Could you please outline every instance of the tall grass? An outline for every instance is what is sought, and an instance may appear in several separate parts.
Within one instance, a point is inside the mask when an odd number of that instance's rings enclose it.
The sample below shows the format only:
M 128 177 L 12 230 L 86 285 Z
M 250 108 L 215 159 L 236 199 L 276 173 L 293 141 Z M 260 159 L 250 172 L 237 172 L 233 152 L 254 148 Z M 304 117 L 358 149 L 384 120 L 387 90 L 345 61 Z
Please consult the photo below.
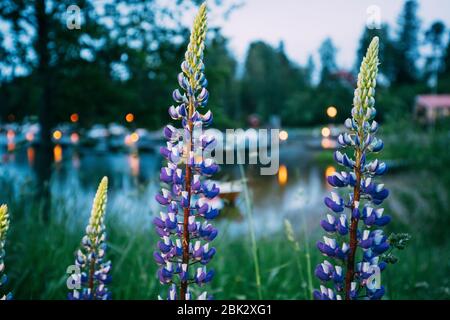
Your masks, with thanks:
M 239 167 L 243 188 L 244 193 L 243 194 L 245 203 L 247 219 L 248 221 L 250 238 L 251 242 L 251 248 L 255 272 L 256 286 L 258 294 L 258 298 L 261 299 L 263 298 L 261 286 L 261 281 L 260 266 L 258 250 L 255 233 L 254 227 L 253 216 L 252 199 L 251 199 L 249 190 L 247 180 L 245 173 L 244 166 L 240 163 Z

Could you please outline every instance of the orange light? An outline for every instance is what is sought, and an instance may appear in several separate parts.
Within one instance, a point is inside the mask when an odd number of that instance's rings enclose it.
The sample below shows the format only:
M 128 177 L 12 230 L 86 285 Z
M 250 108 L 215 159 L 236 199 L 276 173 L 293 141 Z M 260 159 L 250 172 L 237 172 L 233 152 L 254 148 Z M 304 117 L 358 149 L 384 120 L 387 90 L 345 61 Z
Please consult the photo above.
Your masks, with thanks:
M 79 121 L 79 115 L 77 113 L 73 113 L 72 115 L 71 113 L 70 119 L 72 123 L 75 123 Z
M 284 141 L 288 139 L 288 132 L 284 130 L 283 130 L 281 131 L 280 131 L 279 135 L 279 139 L 282 141 Z
M 331 176 L 332 174 L 336 172 L 336 171 L 335 167 L 331 166 L 328 166 L 325 171 L 325 177 Z
M 329 106 L 331 107 L 328 107 L 326 112 L 329 117 L 332 118 L 336 117 L 337 113 L 337 108 L 333 106 Z
M 327 127 L 323 127 L 325 128 L 322 128 L 321 132 L 322 136 L 326 138 L 330 136 L 331 132 L 331 130 Z
M 75 132 L 73 132 L 70 137 L 71 141 L 73 144 L 77 144 L 79 141 L 79 134 Z
M 53 138 L 56 140 L 60 140 L 62 137 L 62 132 L 59 130 L 57 130 L 53 132 Z
M 53 152 L 54 154 L 54 160 L 57 164 L 58 163 L 62 161 L 62 147 L 59 145 L 55 145 Z
M 10 141 L 14 140 L 15 136 L 15 132 L 11 129 L 10 128 L 7 132 L 7 140 Z
M 134 114 L 130 113 L 129 113 L 125 116 L 125 120 L 129 123 L 133 122 L 135 118 Z
M 13 152 L 15 150 L 15 146 L 16 146 L 14 142 L 8 142 L 7 144 L 7 148 L 8 152 Z
M 32 142 L 34 139 L 34 134 L 31 132 L 27 132 L 26 136 L 26 140 L 29 142 Z
M 333 143 L 331 139 L 325 138 L 323 138 L 321 142 L 321 144 L 322 148 L 327 149 L 329 149 L 333 147 Z
M 288 171 L 286 166 L 285 165 L 281 165 L 278 172 L 278 181 L 281 186 L 283 186 L 287 183 L 288 177 Z

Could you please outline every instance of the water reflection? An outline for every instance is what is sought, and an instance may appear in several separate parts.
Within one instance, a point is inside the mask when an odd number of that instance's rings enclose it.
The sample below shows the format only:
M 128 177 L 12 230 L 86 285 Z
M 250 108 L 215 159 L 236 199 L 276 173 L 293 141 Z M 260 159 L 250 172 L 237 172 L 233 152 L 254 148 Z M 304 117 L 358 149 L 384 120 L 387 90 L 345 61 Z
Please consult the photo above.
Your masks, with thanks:
M 73 144 L 77 144 L 78 143 L 80 138 L 78 133 L 74 132 L 73 132 L 70 137 L 70 139 Z
M 327 183 L 327 177 L 331 175 L 336 172 L 336 170 L 334 166 L 327 166 L 325 170 L 324 176 L 326 188 L 328 190 L 332 190 L 333 188 L 332 186 Z
M 278 172 L 278 182 L 280 186 L 282 186 L 286 185 L 288 178 L 288 173 L 287 168 L 285 165 L 281 165 Z
M 72 164 L 74 168 L 74 169 L 79 170 L 80 168 L 81 163 L 80 160 L 80 156 L 78 152 L 79 151 L 74 151 L 72 155 Z
M 140 169 L 140 161 L 139 156 L 137 153 L 133 153 L 128 156 L 128 161 L 130 168 L 132 177 L 139 177 Z
M 328 166 L 325 171 L 325 178 L 326 178 L 336 172 L 336 170 L 334 166 Z
M 60 163 L 62 161 L 63 157 L 63 151 L 61 145 L 57 144 L 58 145 L 55 145 L 53 150 L 54 156 L 54 160 L 56 163 Z
M 86 197 L 87 204 L 102 176 L 106 175 L 110 178 L 111 194 L 111 207 L 117 212 L 122 212 L 121 218 L 127 223 L 149 223 L 153 214 L 157 213 L 160 209 L 153 199 L 160 186 L 158 179 L 160 167 L 164 161 L 158 153 L 146 152 L 111 152 L 105 153 L 83 148 L 63 148 L 58 143 L 53 150 L 54 161 L 57 165 L 52 180 L 54 191 L 70 190 L 70 194 L 75 194 L 79 197 Z M 306 217 L 322 214 L 322 202 L 327 190 L 323 173 L 330 174 L 335 170 L 332 166 L 325 168 L 316 165 L 313 152 L 302 143 L 290 141 L 280 146 L 280 167 L 276 175 L 262 177 L 259 165 L 246 165 L 245 170 L 252 199 L 256 233 L 264 234 L 281 230 L 283 218 L 287 217 L 294 223 L 300 224 L 302 214 Z M 243 195 L 239 193 L 234 205 L 228 204 L 224 209 L 219 223 L 229 224 L 228 231 L 231 235 L 246 233 L 248 225 L 241 221 L 245 216 L 245 207 Z M 11 156 L 17 155 L 16 160 L 10 160 L 4 168 L 28 179 L 33 175 L 34 148 L 18 148 Z M 220 181 L 236 181 L 241 179 L 237 165 L 222 165 L 220 173 L 214 178 Z M 298 201 L 302 189 L 308 201 Z
M 27 157 L 29 166 L 32 167 L 34 166 L 35 158 L 35 149 L 32 147 L 28 147 L 27 150 Z
M 7 132 L 7 148 L 8 152 L 13 152 L 15 149 L 15 132 L 11 129 L 10 128 Z

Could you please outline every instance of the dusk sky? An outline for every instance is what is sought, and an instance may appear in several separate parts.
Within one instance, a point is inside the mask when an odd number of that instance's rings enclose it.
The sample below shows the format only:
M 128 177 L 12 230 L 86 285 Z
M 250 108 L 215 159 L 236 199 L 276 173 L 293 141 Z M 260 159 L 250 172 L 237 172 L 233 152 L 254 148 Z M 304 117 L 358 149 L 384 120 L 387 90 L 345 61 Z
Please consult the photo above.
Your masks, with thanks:
M 404 0 L 316 0 L 312 1 L 302 0 L 242 0 L 243 5 L 232 13 L 227 21 L 222 21 L 219 16 L 217 7 L 211 5 L 210 18 L 211 25 L 219 25 L 223 27 L 223 32 L 230 40 L 230 49 L 239 61 L 243 61 L 250 41 L 263 40 L 273 45 L 277 46 L 280 40 L 284 40 L 286 52 L 291 59 L 301 64 L 306 62 L 309 54 L 314 54 L 317 62 L 317 51 L 322 41 L 328 36 L 332 38 L 338 49 L 337 61 L 342 68 L 351 68 L 355 60 L 355 55 L 361 34 L 368 18 L 367 8 L 374 5 L 380 7 L 381 17 L 381 22 L 386 22 L 392 27 L 390 31 L 396 31 L 397 19 L 403 5 Z M 422 29 L 428 28 L 433 21 L 438 19 L 443 21 L 449 28 L 450 24 L 450 0 L 421 0 L 419 4 L 419 14 L 422 24 Z

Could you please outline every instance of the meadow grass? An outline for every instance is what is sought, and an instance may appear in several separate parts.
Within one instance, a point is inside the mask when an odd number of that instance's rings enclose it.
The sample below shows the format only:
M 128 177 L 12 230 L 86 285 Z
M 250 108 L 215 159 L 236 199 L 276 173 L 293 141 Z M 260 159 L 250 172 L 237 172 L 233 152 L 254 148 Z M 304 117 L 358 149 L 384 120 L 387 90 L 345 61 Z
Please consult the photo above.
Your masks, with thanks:
M 6 263 L 10 277 L 10 285 L 16 299 L 65 299 L 67 293 L 65 268 L 73 262 L 73 254 L 78 244 L 79 235 L 83 233 L 83 223 L 73 223 L 68 211 L 66 219 L 56 219 L 48 224 L 44 224 L 30 212 L 25 213 L 26 219 L 15 220 L 12 226 Z M 156 266 L 152 258 L 156 237 L 148 225 L 135 228 L 121 226 L 111 219 L 107 224 L 110 250 L 107 255 L 115 265 L 112 271 L 113 281 L 110 286 L 114 299 L 155 299 L 161 289 L 156 276 Z M 386 298 L 397 299 L 450 299 L 448 276 L 450 269 L 448 257 L 450 247 L 447 243 L 430 245 L 428 241 L 413 235 L 413 239 L 407 249 L 399 254 L 400 260 L 395 267 L 390 268 L 385 272 L 384 280 L 388 290 Z M 305 288 L 308 280 L 306 276 L 299 273 L 297 262 L 305 269 L 308 265 L 305 248 L 308 244 L 313 265 L 321 259 L 313 244 L 320 236 L 320 232 L 314 232 L 307 243 L 300 241 L 300 252 L 296 252 L 288 242 L 284 233 L 259 237 L 258 241 L 262 294 L 265 299 L 310 299 L 310 294 Z M 211 265 L 216 270 L 216 277 L 209 289 L 216 299 L 258 299 L 258 294 L 251 248 L 248 239 L 229 238 L 225 232 L 219 236 L 215 243 L 218 253 Z M 20 204 L 12 203 L 10 212 L 16 212 L 20 208 Z M 401 231 L 405 231 L 406 226 L 397 224 Z M 314 278 L 313 285 L 318 286 Z M 66 208 L 55 208 L 64 211 Z

